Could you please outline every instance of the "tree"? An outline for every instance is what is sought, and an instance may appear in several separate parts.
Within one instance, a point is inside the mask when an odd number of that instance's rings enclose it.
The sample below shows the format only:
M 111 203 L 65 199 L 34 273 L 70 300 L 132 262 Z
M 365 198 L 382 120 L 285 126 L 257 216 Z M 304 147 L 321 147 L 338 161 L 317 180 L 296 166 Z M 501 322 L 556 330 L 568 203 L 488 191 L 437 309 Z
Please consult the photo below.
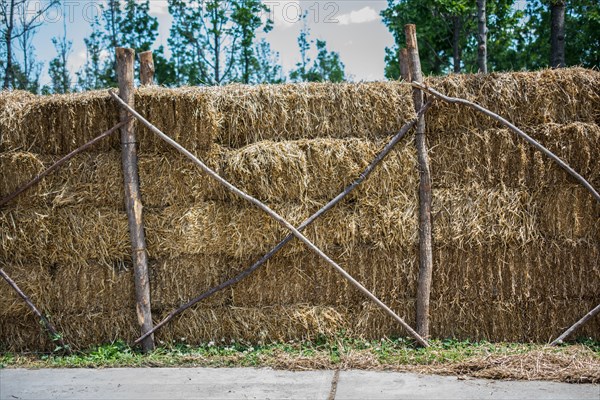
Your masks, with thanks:
M 313 42 L 310 38 L 310 30 L 307 26 L 306 21 L 307 14 L 305 13 L 302 18 L 304 19 L 304 25 L 297 39 L 301 57 L 301 61 L 295 65 L 298 67 L 290 73 L 290 80 L 297 82 L 322 82 L 326 81 L 333 82 L 341 82 L 345 80 L 345 67 L 340 58 L 339 53 L 327 50 L 326 41 L 317 39 L 316 41 L 317 57 L 309 68 L 310 60 L 309 54 Z
M 551 37 L 550 41 L 551 43 L 550 66 L 556 68 L 565 67 L 565 9 L 566 4 L 564 0 L 554 0 L 550 3 L 551 21 Z
M 101 31 L 99 29 L 99 23 L 96 18 L 92 23 L 92 34 L 83 40 L 86 46 L 86 61 L 82 69 L 75 74 L 78 76 L 78 88 L 82 90 L 94 90 L 104 87 L 104 83 L 101 76 L 103 74 L 102 59 L 103 43 Z
M 487 28 L 486 5 L 486 0 L 477 0 L 477 8 L 478 12 L 477 16 L 478 22 L 478 64 L 480 72 L 487 73 Z
M 464 71 L 470 72 L 479 70 L 478 58 L 479 31 L 478 15 L 474 2 L 465 0 L 458 1 L 446 0 L 388 0 L 388 8 L 382 12 L 383 21 L 393 35 L 397 44 L 405 44 L 404 25 L 411 23 L 416 24 L 423 72 L 427 74 L 442 74 L 451 71 L 457 72 Z M 523 12 L 514 7 L 514 0 L 500 0 L 486 3 L 487 31 L 487 69 L 496 70 L 514 69 L 516 56 L 519 51 L 519 39 L 524 35 Z M 398 46 L 386 49 L 386 78 L 395 79 L 399 77 Z
M 325 41 L 316 39 L 316 45 L 318 54 L 312 67 L 308 73 L 307 80 L 315 82 L 322 82 L 326 81 L 333 82 L 341 82 L 345 80 L 345 65 L 340 61 L 339 53 L 328 51 L 326 45 Z
M 310 38 L 310 29 L 307 24 L 307 11 L 302 16 L 303 26 L 297 39 L 297 42 L 299 47 L 301 58 L 300 62 L 296 64 L 297 68 L 290 73 L 290 79 L 297 82 L 300 81 L 307 81 L 308 66 L 311 60 L 308 53 L 310 49 L 313 42 Z
M 24 66 L 25 72 L 20 68 L 15 66 L 13 46 L 13 41 L 17 39 L 21 39 L 22 48 L 25 53 L 31 50 L 30 43 L 35 30 L 42 24 L 41 17 L 46 11 L 52 7 L 56 6 L 59 2 L 58 0 L 51 0 L 44 2 L 35 2 L 34 7 L 31 6 L 31 0 L 0 0 L 0 33 L 4 41 L 3 45 L 6 55 L 6 61 L 3 65 L 4 69 L 3 74 L 3 88 L 8 89 L 15 86 L 15 78 L 19 75 L 20 86 L 23 86 L 23 78 L 30 79 L 32 74 L 36 75 L 36 64 L 29 59 L 24 61 Z M 25 39 L 21 38 L 26 35 Z
M 55 37 L 51 39 L 58 55 L 49 62 L 49 70 L 48 72 L 51 79 L 51 92 L 56 93 L 68 93 L 71 89 L 71 77 L 68 68 L 68 58 L 71 52 L 72 46 L 72 41 L 67 40 L 66 25 L 66 20 L 63 29 L 63 36 L 59 38 Z
M 274 54 L 271 50 L 270 45 L 264 38 L 255 45 L 255 63 L 253 66 L 253 78 L 252 83 L 283 83 L 285 79 L 283 75 L 282 68 L 279 64 L 279 53 Z
M 117 82 L 116 77 L 116 60 L 115 51 L 116 47 L 131 47 L 137 52 L 149 50 L 154 42 L 158 34 L 158 20 L 149 14 L 149 0 L 138 1 L 134 0 L 108 0 L 101 4 L 101 20 L 95 19 L 92 23 L 92 34 L 83 41 L 93 47 L 86 50 L 91 59 L 91 63 L 87 72 L 97 74 L 93 77 L 86 74 L 85 69 L 79 72 L 81 87 L 89 89 L 114 86 Z
M 272 21 L 268 20 L 263 24 L 261 17 L 261 13 L 268 11 L 268 7 L 259 0 L 240 0 L 232 3 L 232 11 L 231 19 L 235 29 L 240 38 L 239 43 L 239 53 L 238 57 L 241 68 L 240 78 L 242 82 L 247 84 L 251 82 L 252 78 L 253 66 L 256 66 L 257 61 L 254 43 L 256 37 L 256 33 L 259 28 L 263 27 L 264 32 L 269 32 L 272 28 Z
M 581 0 L 566 0 L 565 5 L 564 28 L 564 41 L 564 66 L 579 65 L 589 68 L 599 67 L 600 63 L 600 19 L 600 3 Z M 527 20 L 528 32 L 523 36 L 524 38 L 519 56 L 526 69 L 535 69 L 547 67 L 552 59 L 552 12 L 551 10 L 555 0 L 529 0 L 525 12 Z
M 177 86 L 178 82 L 176 68 L 173 58 L 169 60 L 165 55 L 164 46 L 160 45 L 157 49 L 153 51 L 153 55 L 155 68 L 155 80 L 158 85 L 167 86 L 174 87 L 172 86 Z
M 172 54 L 171 61 L 175 74 L 175 85 L 197 85 L 206 82 L 206 68 L 201 56 L 205 49 L 204 41 L 200 40 L 201 26 L 199 21 L 200 15 L 198 8 L 201 4 L 196 2 L 177 0 L 169 0 L 169 4 L 168 8 L 173 20 L 168 41 L 169 46 Z
M 174 19 L 171 31 L 170 45 L 178 60 L 177 64 L 178 72 L 190 84 L 202 84 L 219 85 L 235 79 L 234 73 L 235 57 L 240 32 L 234 28 L 231 18 L 234 1 L 207 0 L 203 1 L 193 0 L 169 0 L 169 9 Z

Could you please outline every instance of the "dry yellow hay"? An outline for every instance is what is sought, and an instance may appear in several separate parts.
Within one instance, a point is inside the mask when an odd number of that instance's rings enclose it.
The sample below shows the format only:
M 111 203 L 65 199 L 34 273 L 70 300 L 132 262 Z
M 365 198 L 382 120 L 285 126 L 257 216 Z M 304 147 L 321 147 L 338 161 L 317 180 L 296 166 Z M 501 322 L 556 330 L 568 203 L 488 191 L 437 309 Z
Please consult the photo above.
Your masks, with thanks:
M 501 185 L 534 188 L 540 185 L 562 185 L 574 181 L 564 170 L 513 133 L 505 129 L 491 129 L 483 131 L 476 129 L 463 130 L 459 129 L 432 132 L 429 136 L 431 148 L 431 163 L 435 186 L 442 187 L 459 183 L 476 181 L 486 185 Z M 560 157 L 596 187 L 600 184 L 600 167 L 597 161 L 597 153 L 600 146 L 600 128 L 597 124 L 576 122 L 565 125 L 551 123 L 535 127 L 526 132 Z
M 298 201 L 315 204 L 328 201 L 356 178 L 383 145 L 362 139 L 312 139 L 287 142 L 274 142 L 266 141 L 231 150 L 215 145 L 203 155 L 204 162 L 243 190 L 264 201 L 271 203 Z M 123 188 L 120 155 L 116 150 L 104 153 L 78 155 L 57 171 L 44 179 L 41 183 L 20 196 L 12 203 L 30 207 L 44 205 L 61 206 L 81 204 L 118 208 L 123 208 Z M 139 164 L 142 197 L 146 207 L 159 207 L 187 204 L 208 200 L 240 201 L 181 155 L 172 153 L 140 153 Z M 413 145 L 409 142 L 400 145 L 351 197 L 390 196 L 416 185 Z M 57 160 L 60 156 L 38 155 L 28 152 L 8 152 L 0 154 L 0 167 L 5 173 L 0 178 L 0 196 L 7 195 Z
M 556 166 L 495 123 L 468 110 L 438 103 L 427 116 L 433 175 L 434 279 L 431 323 L 433 336 L 499 340 L 547 341 L 597 304 L 600 294 L 600 206 Z M 139 110 L 235 185 L 266 202 L 296 226 L 354 180 L 393 132 L 414 115 L 408 84 L 393 83 L 325 84 L 180 89 L 142 88 L 136 98 Z M 90 153 L 77 156 L 64 167 L 0 211 L 0 264 L 78 347 L 118 338 L 131 339 L 137 334 L 127 221 L 124 209 L 117 135 Z M 140 166 L 155 318 L 160 319 L 174 307 L 245 269 L 285 236 L 287 232 L 260 211 L 229 195 L 186 160 L 144 131 L 140 135 Z M 373 307 L 356 291 L 295 240 L 249 279 L 205 301 L 157 334 L 160 341 L 183 337 L 191 341 L 240 338 L 256 341 L 313 338 L 345 329 L 348 335 L 370 337 L 403 334 L 394 322 Z M 417 242 L 418 177 L 412 136 L 407 137 L 360 188 L 306 231 L 306 235 L 398 313 L 412 322 L 418 269 Z M 596 186 L 600 184 L 599 72 L 574 69 L 552 71 L 431 78 L 428 83 L 446 93 L 479 102 L 516 123 L 563 158 Z M 105 91 L 41 98 L 21 92 L 1 92 L 0 97 L 0 196 L 6 195 L 66 153 L 117 122 L 119 113 Z M 41 349 L 49 345 L 30 314 L 6 285 L 0 285 L 0 341 L 12 349 Z M 598 320 L 580 332 L 598 338 Z
M 385 136 L 398 131 L 405 122 L 414 116 L 410 86 L 393 82 L 374 82 L 351 84 L 314 84 L 260 85 L 256 86 L 230 85 L 218 91 L 215 107 L 221 115 L 221 125 L 216 141 L 227 146 L 238 147 L 264 140 L 273 140 L 277 141 L 327 137 L 332 138 L 358 137 L 375 138 Z
M 463 74 L 454 74 L 443 77 L 428 78 L 425 83 L 449 96 L 463 98 L 477 103 L 502 116 L 517 126 L 527 131 L 531 127 L 551 123 L 566 124 L 574 122 L 600 123 L 600 71 L 579 68 L 550 69 L 533 72 L 516 72 L 467 75 Z M 439 101 L 427 116 L 427 128 L 429 132 L 442 132 L 449 128 L 453 130 L 470 130 L 475 128 L 482 130 L 499 127 L 497 122 L 474 111 L 452 104 Z

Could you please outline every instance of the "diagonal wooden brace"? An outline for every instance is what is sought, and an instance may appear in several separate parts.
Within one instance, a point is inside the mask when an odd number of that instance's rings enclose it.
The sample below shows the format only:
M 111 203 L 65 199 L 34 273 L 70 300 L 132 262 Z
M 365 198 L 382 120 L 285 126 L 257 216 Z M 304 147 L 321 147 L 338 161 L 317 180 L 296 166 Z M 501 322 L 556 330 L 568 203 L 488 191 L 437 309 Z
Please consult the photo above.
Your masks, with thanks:
M 322 258 L 335 269 L 347 280 L 381 308 L 402 326 L 421 346 L 428 347 L 428 342 L 424 339 L 401 318 L 396 314 L 386 305 L 357 281 L 334 261 L 325 254 L 299 231 L 285 219 L 266 205 L 255 198 L 242 191 L 220 176 L 187 150 L 157 128 L 144 118 L 126 103 L 119 98 L 112 90 L 110 94 L 120 105 L 158 136 L 176 149 L 181 153 L 190 159 L 212 178 L 243 199 L 253 204 L 262 210 L 290 231 L 294 236 L 300 240 L 312 251 Z

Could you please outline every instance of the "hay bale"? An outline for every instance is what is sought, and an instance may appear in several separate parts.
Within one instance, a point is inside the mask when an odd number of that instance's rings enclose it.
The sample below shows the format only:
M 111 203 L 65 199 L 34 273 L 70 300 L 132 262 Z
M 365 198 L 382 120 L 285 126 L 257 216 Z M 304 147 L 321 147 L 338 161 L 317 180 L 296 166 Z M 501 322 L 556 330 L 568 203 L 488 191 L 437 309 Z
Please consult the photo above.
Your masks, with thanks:
M 466 246 L 462 248 L 450 245 L 434 248 L 435 270 L 432 299 L 451 302 L 458 301 L 469 301 L 476 302 L 483 298 L 492 301 L 510 301 L 535 300 L 542 302 L 549 298 L 570 300 L 581 299 L 592 299 L 600 295 L 600 272 L 597 267 L 600 262 L 600 246 L 596 243 L 574 243 L 552 240 L 528 243 L 519 247 L 502 243 Z
M 476 103 L 500 115 L 522 129 L 527 130 L 531 127 L 551 123 L 566 124 L 574 122 L 600 123 L 600 91 L 598 83 L 600 79 L 600 71 L 581 68 L 569 68 L 567 69 L 548 69 L 539 71 L 481 74 L 453 74 L 442 77 L 433 77 L 426 79 L 426 84 L 449 96 L 463 98 Z M 458 105 L 438 101 L 436 106 L 427 114 L 427 128 L 429 132 L 443 131 L 449 127 L 484 130 L 498 127 L 498 123 L 474 110 Z
M 82 206 L 59 208 L 43 207 L 30 209 L 12 208 L 0 211 L 0 260 L 24 262 L 39 261 L 47 263 L 84 263 L 91 259 L 106 263 L 127 258 L 131 255 L 126 213 L 115 210 Z
M 342 84 L 320 83 L 246 86 L 242 85 L 229 85 L 219 90 L 215 100 L 215 107 L 222 116 L 222 124 L 216 139 L 222 145 L 233 147 L 241 147 L 251 143 L 266 140 L 278 141 L 317 138 L 321 137 L 338 138 L 356 137 L 365 138 L 374 138 L 386 136 L 399 130 L 404 123 L 414 116 L 409 86 L 395 82 L 371 82 L 373 83 Z
M 87 142 L 118 123 L 119 119 L 119 108 L 106 90 L 48 96 L 17 96 L 0 93 L 0 104 L 4 103 L 0 120 L 0 129 L 3 133 L 1 145 L 3 152 L 10 149 L 45 154 L 64 155 Z M 212 142 L 217 123 L 208 92 L 202 88 L 183 88 L 175 90 L 156 87 L 144 87 L 136 90 L 136 109 L 142 114 L 152 119 L 159 128 L 165 130 L 170 136 L 179 141 L 192 152 L 199 153 L 206 151 Z M 145 128 L 138 124 L 140 147 L 141 151 L 169 151 L 170 147 Z M 102 152 L 120 148 L 119 133 L 115 133 L 94 146 L 93 151 Z
M 572 178 L 554 162 L 542 154 L 510 131 L 503 129 L 491 129 L 483 131 L 478 129 L 457 129 L 432 132 L 430 136 L 432 172 L 435 186 L 444 187 L 476 181 L 489 186 L 505 185 L 512 187 L 522 187 L 533 188 L 550 185 L 563 185 L 574 182 Z M 594 158 L 600 147 L 600 128 L 597 124 L 576 122 L 565 125 L 552 123 L 538 126 L 527 130 L 528 134 L 555 153 L 595 186 L 600 185 L 600 167 Z
M 433 237 L 436 243 L 440 244 L 449 243 L 459 247 L 469 244 L 506 243 L 518 245 L 530 242 L 540 238 L 539 231 L 531 207 L 531 194 L 524 190 L 502 187 L 486 188 L 474 183 L 466 186 L 457 186 L 433 190 L 432 214 L 433 218 Z
M 324 204 L 342 191 L 345 186 L 354 181 L 384 144 L 362 139 L 314 139 L 286 142 L 259 142 L 240 149 L 228 149 L 215 144 L 201 157 L 205 163 L 234 184 L 253 196 L 270 204 L 297 201 L 313 204 Z M 55 207 L 82 204 L 123 209 L 123 181 L 119 151 L 111 151 L 104 153 L 87 153 L 76 156 L 57 171 L 45 178 L 40 185 L 18 197 L 12 204 L 27 206 L 51 205 Z M 208 200 L 242 202 L 238 197 L 230 193 L 183 156 L 174 151 L 169 153 L 140 153 L 139 164 L 142 198 L 146 207 L 157 208 L 173 205 L 185 205 Z M 410 142 L 399 146 L 349 199 L 391 196 L 413 188 L 416 184 L 414 150 Z M 28 152 L 8 152 L 0 154 L 0 167 L 8 172 L 0 178 L 0 196 L 10 193 L 57 160 L 59 155 L 40 155 Z

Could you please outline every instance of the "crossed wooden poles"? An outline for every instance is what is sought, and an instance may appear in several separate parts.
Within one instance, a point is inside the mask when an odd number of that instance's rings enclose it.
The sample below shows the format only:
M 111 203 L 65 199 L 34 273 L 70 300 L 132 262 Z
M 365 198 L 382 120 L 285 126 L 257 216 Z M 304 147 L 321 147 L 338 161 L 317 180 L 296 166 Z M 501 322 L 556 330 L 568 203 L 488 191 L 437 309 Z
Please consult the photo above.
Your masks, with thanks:
M 291 232 L 278 244 L 254 264 L 236 276 L 209 290 L 169 313 L 160 323 L 152 327 L 152 321 L 140 316 L 140 307 L 138 295 L 138 316 L 140 324 L 145 323 L 142 336 L 133 343 L 151 343 L 151 346 L 143 345 L 146 351 L 153 346 L 152 334 L 176 316 L 200 301 L 227 287 L 239 282 L 257 269 L 295 237 L 302 241 L 308 248 L 322 258 L 365 295 L 374 302 L 396 321 L 422 346 L 427 347 L 428 341 L 414 330 L 400 317 L 357 281 L 302 234 L 301 231 L 334 206 L 366 179 L 376 167 L 412 127 L 420 121 L 431 105 L 431 99 L 418 110 L 416 118 L 404 125 L 352 184 L 347 187 L 337 196 L 296 228 L 284 218 L 255 198 L 242 191 L 221 177 L 191 153 L 153 125 L 138 113 L 125 101 L 111 91 L 110 95 L 119 103 L 124 111 L 121 115 L 122 122 L 64 157 L 31 181 L 0 201 L 0 207 L 13 199 L 71 158 L 117 130 L 131 123 L 132 115 L 162 139 L 190 159 L 206 173 L 230 191 L 264 211 Z M 413 82 L 413 87 L 420 92 L 424 92 L 447 102 L 462 104 L 475 109 L 499 121 L 556 162 L 586 188 L 600 203 L 600 196 L 591 184 L 550 151 L 503 118 L 476 104 L 466 100 L 448 97 L 418 82 Z M 58 338 L 63 348 L 66 348 L 60 336 L 54 327 L 1 268 L 0 274 L 21 297 L 40 319 L 53 338 Z M 600 312 L 600 305 L 598 305 L 551 344 L 556 344 L 561 342 L 576 329 Z M 134 258 L 137 251 L 142 249 L 134 248 Z

